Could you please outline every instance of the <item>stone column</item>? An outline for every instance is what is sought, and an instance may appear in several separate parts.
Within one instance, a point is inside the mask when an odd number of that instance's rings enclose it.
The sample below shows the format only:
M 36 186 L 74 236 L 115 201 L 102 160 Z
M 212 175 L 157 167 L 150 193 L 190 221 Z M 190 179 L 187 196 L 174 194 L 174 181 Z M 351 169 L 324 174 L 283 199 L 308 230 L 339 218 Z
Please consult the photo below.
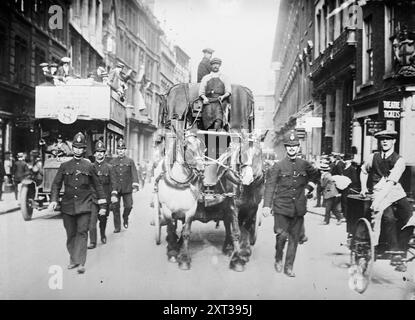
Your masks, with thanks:
M 89 0 L 80 0 L 82 1 L 81 10 L 81 28 L 82 32 L 84 35 L 88 35 L 88 26 L 89 10 L 89 6 L 88 4 Z
M 336 93 L 335 91 L 336 96 L 335 103 L 335 111 L 334 130 L 333 147 L 333 151 L 338 152 L 342 152 L 342 147 L 343 125 L 343 89 L 341 86 L 340 88 L 336 88 Z
M 103 36 L 102 32 L 103 28 L 103 5 L 102 1 L 99 1 L 97 11 L 96 28 L 96 32 L 97 46 L 99 51 L 102 51 L 103 49 L 103 44 L 102 42 Z
M 339 11 L 334 17 L 334 35 L 333 40 L 337 38 L 340 34 L 341 32 L 340 28 L 342 16 L 342 11 Z M 336 7 L 339 7 L 339 1 L 337 0 L 336 3 Z
M 89 13 L 89 38 L 92 44 L 95 45 L 96 45 L 96 41 L 97 37 L 96 32 L 96 0 L 90 0 L 91 2 L 91 10 Z

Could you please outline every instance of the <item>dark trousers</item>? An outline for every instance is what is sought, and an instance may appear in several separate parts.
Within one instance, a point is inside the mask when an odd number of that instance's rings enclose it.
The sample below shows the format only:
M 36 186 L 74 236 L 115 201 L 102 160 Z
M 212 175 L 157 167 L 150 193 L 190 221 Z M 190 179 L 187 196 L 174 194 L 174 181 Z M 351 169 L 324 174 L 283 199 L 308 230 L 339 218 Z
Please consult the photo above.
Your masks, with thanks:
M 123 194 L 119 194 L 117 195 L 118 199 L 118 202 L 114 204 L 113 205 L 114 222 L 114 226 L 116 230 L 120 230 L 121 226 L 120 215 L 121 197 L 123 200 L 123 205 L 124 209 L 123 214 L 123 219 L 128 222 L 128 218 L 130 213 L 132 209 L 133 202 L 132 193 L 125 193 Z
M 70 255 L 70 264 L 76 264 L 85 265 L 87 252 L 88 230 L 90 222 L 91 213 L 85 213 L 77 215 L 71 215 L 62 213 L 64 226 L 67 234 L 67 241 L 66 243 L 68 251 Z
M 316 192 L 316 196 L 317 200 L 316 207 L 321 207 L 322 190 L 323 190 L 320 183 L 317 184 Z
M 284 266 L 285 270 L 293 268 L 295 258 L 298 244 L 303 227 L 304 221 L 304 217 L 290 217 L 282 215 L 274 214 L 274 231 L 276 235 L 276 250 L 275 261 L 282 261 L 283 257 L 284 246 L 288 240 L 285 262 Z
M 385 209 L 382 216 L 382 224 L 384 229 L 382 231 L 385 235 L 390 247 L 390 251 L 405 251 L 407 248 L 409 239 L 413 231 L 412 227 L 405 228 L 404 230 L 401 230 L 403 226 L 407 223 L 409 219 L 412 215 L 412 208 L 406 197 L 395 202 L 396 210 L 393 209 L 393 206 L 390 206 Z
M 3 181 L 0 180 L 0 201 L 2 199 L 3 189 Z
M 338 221 L 342 219 L 341 208 L 341 201 L 340 197 L 333 197 L 331 198 L 325 199 L 325 215 L 324 222 L 329 224 L 331 216 L 331 212 L 333 212 Z
M 90 243 L 92 243 L 96 244 L 97 242 L 97 222 L 99 219 L 99 224 L 100 234 L 101 238 L 105 237 L 105 232 L 107 221 L 108 216 L 109 216 L 110 209 L 110 205 L 111 204 L 107 203 L 106 210 L 106 214 L 101 216 L 98 213 L 100 209 L 99 205 L 95 204 L 92 205 L 90 224 L 89 229 Z
M 341 198 L 341 211 L 343 214 L 344 216 L 347 211 L 347 196 L 349 193 L 349 189 L 347 188 L 341 191 L 340 190 Z
M 19 183 L 20 185 L 21 181 L 14 181 L 14 187 L 15 199 L 18 200 L 19 200 Z

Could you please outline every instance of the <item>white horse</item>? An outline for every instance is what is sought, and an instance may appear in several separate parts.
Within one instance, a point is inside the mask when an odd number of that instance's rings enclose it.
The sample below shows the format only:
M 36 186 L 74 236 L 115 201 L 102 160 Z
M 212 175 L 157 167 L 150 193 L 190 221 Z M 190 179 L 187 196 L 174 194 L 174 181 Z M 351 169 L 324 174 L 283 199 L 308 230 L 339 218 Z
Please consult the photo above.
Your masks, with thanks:
M 166 154 L 160 165 L 162 169 L 160 174 L 156 182 L 156 192 L 157 192 L 160 211 L 160 218 L 166 222 L 167 226 L 167 255 L 170 262 L 178 262 L 181 269 L 190 269 L 191 260 L 188 248 L 188 244 L 190 236 L 191 224 L 196 212 L 199 197 L 202 186 L 202 175 L 204 168 L 204 157 L 205 147 L 202 141 L 193 134 L 188 134 L 185 139 L 182 133 L 177 133 L 173 134 L 168 134 L 166 138 Z M 176 233 L 177 221 L 179 220 L 183 222 L 183 227 L 180 240 Z

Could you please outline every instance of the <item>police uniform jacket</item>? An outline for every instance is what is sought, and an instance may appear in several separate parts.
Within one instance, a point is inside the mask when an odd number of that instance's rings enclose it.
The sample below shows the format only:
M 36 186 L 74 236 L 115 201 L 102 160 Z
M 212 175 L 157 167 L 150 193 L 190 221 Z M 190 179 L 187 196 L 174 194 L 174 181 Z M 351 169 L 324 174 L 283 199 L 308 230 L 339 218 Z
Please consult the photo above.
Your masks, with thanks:
M 123 157 L 114 158 L 111 163 L 115 170 L 116 184 L 117 192 L 121 194 L 128 193 L 132 193 L 133 188 L 132 185 L 134 183 L 138 184 L 138 175 L 136 167 L 133 160 L 130 158 L 125 156 Z
M 105 209 L 106 197 L 104 190 L 99 178 L 96 170 L 92 163 L 84 159 L 76 159 L 74 158 L 61 164 L 52 184 L 51 197 L 51 201 L 57 202 L 59 198 L 59 193 L 63 183 L 65 188 L 61 203 L 62 212 L 70 215 L 74 215 L 91 212 L 92 203 L 96 192 L 97 202 L 104 210 Z
M 105 161 L 100 162 L 96 161 L 93 164 L 97 172 L 97 174 L 101 183 L 103 187 L 106 198 L 107 203 L 110 203 L 112 194 L 116 195 L 117 193 L 117 185 L 115 175 L 115 171 L 112 165 L 109 163 Z M 94 201 L 95 203 L 96 201 L 96 195 Z
M 309 162 L 302 159 L 296 158 L 292 161 L 288 156 L 277 163 L 272 167 L 266 180 L 264 198 L 264 207 L 272 207 L 274 214 L 287 216 L 289 217 L 304 216 L 307 210 L 306 203 L 305 189 L 312 191 L 319 179 L 319 173 L 317 169 L 312 166 Z

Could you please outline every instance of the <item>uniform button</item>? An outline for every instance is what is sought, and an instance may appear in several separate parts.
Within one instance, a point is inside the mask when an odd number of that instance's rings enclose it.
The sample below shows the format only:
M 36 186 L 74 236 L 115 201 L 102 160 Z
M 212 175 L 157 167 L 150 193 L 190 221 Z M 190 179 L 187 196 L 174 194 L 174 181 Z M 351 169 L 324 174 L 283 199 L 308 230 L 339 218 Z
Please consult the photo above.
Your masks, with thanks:
M 74 197 L 75 198 L 77 198 L 76 194 Z
M 78 178 L 75 179 L 78 180 Z
M 77 189 L 77 187 L 74 188 Z

